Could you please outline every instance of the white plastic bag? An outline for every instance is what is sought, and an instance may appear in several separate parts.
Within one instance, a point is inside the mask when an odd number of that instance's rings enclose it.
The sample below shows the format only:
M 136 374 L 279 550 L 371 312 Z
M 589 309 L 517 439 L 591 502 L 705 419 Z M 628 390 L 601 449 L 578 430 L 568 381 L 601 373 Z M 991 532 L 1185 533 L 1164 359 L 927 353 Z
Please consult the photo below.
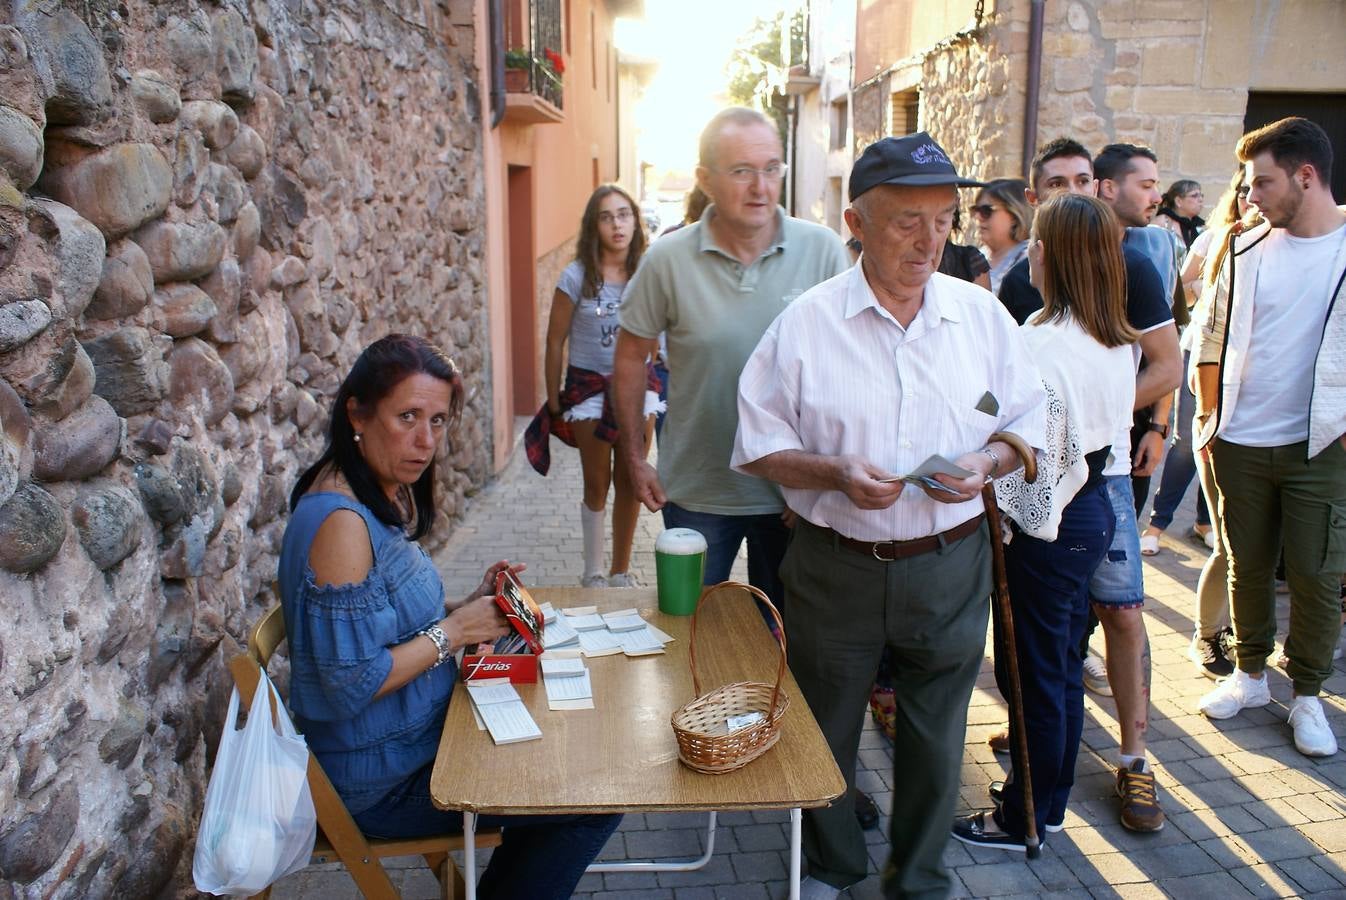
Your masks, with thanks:
M 233 691 L 215 765 L 208 787 L 194 856 L 193 877 L 198 890 L 216 895 L 249 896 L 309 863 L 316 837 L 316 813 L 307 780 L 308 749 L 305 740 L 297 734 L 270 679 L 262 672 L 245 727 L 236 729 L 240 697 L 236 686 Z M 274 724 L 268 699 L 273 697 L 281 712 Z

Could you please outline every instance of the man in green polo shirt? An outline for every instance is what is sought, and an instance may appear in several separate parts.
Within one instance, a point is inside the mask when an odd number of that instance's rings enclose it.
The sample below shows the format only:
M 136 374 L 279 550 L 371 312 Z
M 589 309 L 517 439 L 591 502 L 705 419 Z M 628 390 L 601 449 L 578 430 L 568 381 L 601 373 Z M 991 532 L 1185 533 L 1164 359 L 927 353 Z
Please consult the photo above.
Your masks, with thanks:
M 615 411 L 637 495 L 651 511 L 662 509 L 665 527 L 692 527 L 707 538 L 706 585 L 726 580 L 740 545 L 747 539 L 749 579 L 783 609 L 783 591 L 778 573 L 789 533 L 781 520 L 785 507 L 779 488 L 771 482 L 733 472 L 729 465 L 737 424 L 737 388 L 741 370 L 768 326 L 787 304 L 809 288 L 849 268 L 849 257 L 838 235 L 826 227 L 786 216 L 778 203 L 786 167 L 776 125 L 755 109 L 729 108 L 714 116 L 700 136 L 698 184 L 712 201 L 700 220 L 654 242 L 628 286 L 621 307 L 612 389 Z M 670 382 L 656 470 L 645 461 L 643 417 L 646 360 L 654 354 L 660 332 L 666 333 Z

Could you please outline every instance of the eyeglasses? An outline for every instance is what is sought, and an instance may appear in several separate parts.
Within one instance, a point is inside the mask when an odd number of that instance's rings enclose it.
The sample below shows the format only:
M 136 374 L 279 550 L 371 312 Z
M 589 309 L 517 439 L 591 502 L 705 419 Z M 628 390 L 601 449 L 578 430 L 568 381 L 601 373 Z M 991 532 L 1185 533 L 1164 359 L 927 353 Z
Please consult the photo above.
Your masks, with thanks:
M 614 213 L 605 211 L 598 214 L 597 220 L 600 224 L 609 225 L 615 222 L 620 223 L 625 223 L 629 222 L 634 218 L 634 214 L 630 208 L 624 208 Z
M 1202 191 L 1196 191 L 1183 195 L 1184 199 L 1203 199 L 1204 195 Z
M 988 219 L 1000 208 L 989 204 L 979 204 L 971 207 L 970 210 L 973 216 L 984 219 Z
M 719 170 L 737 184 L 744 185 L 755 182 L 759 176 L 771 181 L 782 179 L 788 170 L 788 165 L 783 163 L 773 163 L 762 169 L 758 169 L 748 166 L 737 166 L 725 171 Z

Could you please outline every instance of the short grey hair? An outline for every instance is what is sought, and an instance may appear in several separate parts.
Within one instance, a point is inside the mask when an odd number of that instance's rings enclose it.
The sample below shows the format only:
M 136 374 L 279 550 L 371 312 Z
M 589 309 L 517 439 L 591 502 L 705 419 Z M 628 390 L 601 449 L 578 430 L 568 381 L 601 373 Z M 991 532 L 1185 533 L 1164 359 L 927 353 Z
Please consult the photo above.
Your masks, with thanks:
M 707 123 L 699 138 L 699 166 L 710 168 L 716 157 L 719 140 L 724 130 L 731 126 L 745 127 L 755 125 L 761 125 L 769 128 L 779 137 L 777 124 L 762 112 L 751 108 L 735 106 L 720 111 Z

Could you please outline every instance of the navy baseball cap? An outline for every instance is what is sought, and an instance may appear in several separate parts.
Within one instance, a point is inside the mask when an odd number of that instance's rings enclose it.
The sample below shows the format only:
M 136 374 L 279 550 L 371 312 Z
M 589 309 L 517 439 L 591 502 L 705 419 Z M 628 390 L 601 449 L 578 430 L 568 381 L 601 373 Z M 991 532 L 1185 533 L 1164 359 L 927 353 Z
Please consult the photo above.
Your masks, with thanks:
M 849 196 L 852 201 L 875 186 L 883 184 L 915 186 L 952 185 L 963 187 L 983 187 L 985 183 L 960 177 L 944 150 L 928 133 L 922 131 L 902 137 L 885 137 L 868 146 L 853 166 L 849 180 Z

